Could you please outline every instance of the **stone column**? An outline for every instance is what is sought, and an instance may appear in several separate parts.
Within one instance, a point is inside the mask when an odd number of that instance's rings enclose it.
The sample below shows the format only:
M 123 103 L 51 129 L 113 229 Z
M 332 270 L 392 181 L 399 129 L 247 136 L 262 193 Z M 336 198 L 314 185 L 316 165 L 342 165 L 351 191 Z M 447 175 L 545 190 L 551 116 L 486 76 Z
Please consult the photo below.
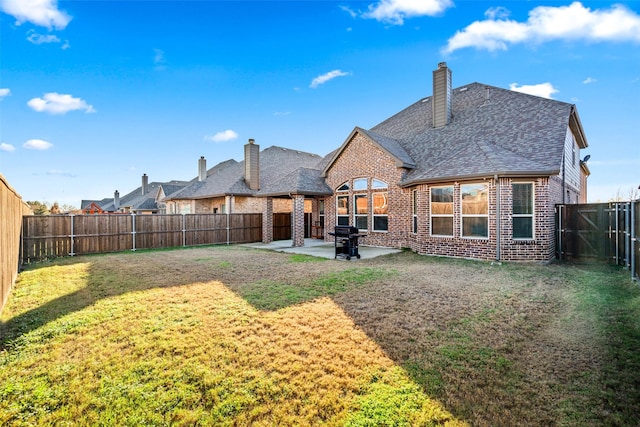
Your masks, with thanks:
M 304 195 L 293 195 L 293 203 L 292 226 L 292 233 L 293 247 L 300 247 L 304 246 Z
M 263 210 L 262 233 L 262 243 L 271 243 L 273 240 L 273 198 L 267 197 L 265 201 Z

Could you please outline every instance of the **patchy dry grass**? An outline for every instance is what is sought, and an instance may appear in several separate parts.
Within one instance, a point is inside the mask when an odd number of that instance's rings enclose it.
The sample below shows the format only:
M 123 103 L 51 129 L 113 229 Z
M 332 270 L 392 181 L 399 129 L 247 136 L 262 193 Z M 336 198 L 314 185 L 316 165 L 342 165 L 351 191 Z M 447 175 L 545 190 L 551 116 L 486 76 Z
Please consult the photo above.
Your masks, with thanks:
M 619 269 L 507 264 L 495 267 L 487 263 L 424 257 L 406 253 L 349 263 L 235 247 L 216 247 L 168 251 L 133 253 L 63 259 L 22 272 L 2 317 L 0 348 L 0 424 L 170 425 L 461 425 L 636 425 L 640 406 L 640 292 Z

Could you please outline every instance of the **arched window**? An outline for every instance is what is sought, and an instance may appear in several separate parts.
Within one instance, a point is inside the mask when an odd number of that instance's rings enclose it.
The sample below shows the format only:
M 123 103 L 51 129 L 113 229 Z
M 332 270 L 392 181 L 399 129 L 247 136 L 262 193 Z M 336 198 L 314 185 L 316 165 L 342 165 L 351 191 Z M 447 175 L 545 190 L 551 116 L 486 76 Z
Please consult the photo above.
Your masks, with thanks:
M 349 194 L 339 194 L 336 198 L 336 224 L 342 226 L 346 226 L 350 225 L 349 204 Z M 336 192 L 343 193 L 347 193 L 350 189 L 348 181 L 337 188 Z
M 368 231 L 370 222 L 372 224 L 371 231 L 379 231 L 384 232 L 388 231 L 388 192 L 386 191 L 388 184 L 378 179 L 356 178 L 351 182 L 346 182 L 340 185 L 336 190 L 336 220 L 336 224 L 342 226 L 353 225 L 363 231 Z
M 365 178 L 358 178 L 353 180 L 353 190 L 356 191 L 367 190 L 367 179 Z
M 372 189 L 387 189 L 388 187 L 387 183 L 383 181 L 377 179 L 373 179 L 372 182 Z

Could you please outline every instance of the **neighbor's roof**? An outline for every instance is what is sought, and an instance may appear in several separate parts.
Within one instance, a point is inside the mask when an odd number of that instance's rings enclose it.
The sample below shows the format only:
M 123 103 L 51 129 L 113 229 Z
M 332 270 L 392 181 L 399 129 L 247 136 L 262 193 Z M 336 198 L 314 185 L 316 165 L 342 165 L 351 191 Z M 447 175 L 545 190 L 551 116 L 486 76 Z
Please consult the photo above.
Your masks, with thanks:
M 226 166 L 209 175 L 205 181 L 195 181 L 180 191 L 167 198 L 167 200 L 196 199 L 234 195 L 257 196 L 272 195 L 274 191 L 280 194 L 292 194 L 298 191 L 316 191 L 318 184 L 312 180 L 307 172 L 303 173 L 304 177 L 300 180 L 293 179 L 288 175 L 301 168 L 317 169 L 317 165 L 324 159 L 315 154 L 274 146 L 260 151 L 259 163 L 260 190 L 251 190 L 244 181 L 244 160 L 240 162 L 232 161 L 227 161 Z M 295 184 L 308 184 L 309 188 L 300 188 L 296 189 Z M 287 187 L 286 182 L 291 183 L 292 187 Z
M 355 129 L 342 147 L 345 147 L 356 132 L 360 132 L 388 153 L 398 165 L 410 169 L 401 184 L 405 186 L 417 183 L 498 175 L 544 176 L 560 173 L 565 139 L 569 126 L 573 130 L 580 148 L 586 147 L 587 143 L 574 105 L 477 83 L 473 83 L 452 90 L 452 118 L 448 125 L 438 128 L 432 128 L 432 98 L 428 97 L 420 100 L 369 130 Z M 324 170 L 326 175 L 337 154 Z

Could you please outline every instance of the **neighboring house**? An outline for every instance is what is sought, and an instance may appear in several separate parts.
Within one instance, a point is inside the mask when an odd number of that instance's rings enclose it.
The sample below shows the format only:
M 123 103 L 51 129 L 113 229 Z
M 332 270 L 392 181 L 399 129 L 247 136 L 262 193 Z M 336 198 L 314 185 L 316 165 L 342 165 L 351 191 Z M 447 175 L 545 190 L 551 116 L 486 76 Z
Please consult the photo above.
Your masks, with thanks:
M 342 224 L 354 225 L 368 234 L 362 244 L 412 248 L 416 253 L 485 259 L 547 261 L 555 257 L 555 203 L 576 203 L 584 198 L 588 168 L 580 159 L 580 150 L 588 145 L 576 108 L 571 104 L 475 83 L 452 89 L 452 73 L 444 62 L 433 73 L 433 96 L 422 99 L 369 130 L 356 127 L 322 171 L 327 184 L 335 193 L 325 200 L 327 228 Z
M 198 178 L 186 187 L 163 200 L 168 213 L 264 213 L 268 197 L 273 201 L 273 212 L 292 212 L 291 195 L 299 193 L 297 187 L 301 185 L 306 195 L 330 195 L 331 191 L 320 177 L 323 158 L 318 155 L 275 146 L 260 151 L 259 145 L 252 138 L 245 146 L 245 157 L 243 161 L 228 160 L 217 165 L 210 169 L 205 176 L 203 172 L 206 168 L 204 158 L 200 158 Z M 310 199 L 306 203 L 305 212 L 312 212 L 312 203 Z
M 105 213 L 124 213 L 151 214 L 164 213 L 164 207 L 161 201 L 167 194 L 171 194 L 187 186 L 189 183 L 185 181 L 155 182 L 149 183 L 147 174 L 143 174 L 142 179 L 141 186 L 121 197 L 117 189 L 114 193 L 114 198 L 102 199 L 101 201 L 83 200 L 80 205 L 83 210 L 93 202 L 98 205 Z
M 333 241 L 329 233 L 337 225 L 353 225 L 366 235 L 360 244 L 411 249 L 416 253 L 481 259 L 549 261 L 555 257 L 555 204 L 586 202 L 586 181 L 590 172 L 579 151 L 588 145 L 575 105 L 476 83 L 453 88 L 451 71 L 444 62 L 433 73 L 433 96 L 424 98 L 370 129 L 355 128 L 340 147 L 323 158 L 314 154 L 273 146 L 262 151 L 252 138 L 245 146 L 244 161 L 227 160 L 207 170 L 204 156 L 198 161 L 198 176 L 187 183 L 178 181 L 158 184 L 153 196 L 145 196 L 146 174 L 141 188 L 120 199 L 120 205 L 137 212 L 149 202 L 150 212 L 183 213 L 263 213 L 263 242 L 273 241 L 273 212 L 292 212 L 293 246 L 304 246 L 305 217 L 311 212 L 313 224 L 320 224 L 324 240 Z

